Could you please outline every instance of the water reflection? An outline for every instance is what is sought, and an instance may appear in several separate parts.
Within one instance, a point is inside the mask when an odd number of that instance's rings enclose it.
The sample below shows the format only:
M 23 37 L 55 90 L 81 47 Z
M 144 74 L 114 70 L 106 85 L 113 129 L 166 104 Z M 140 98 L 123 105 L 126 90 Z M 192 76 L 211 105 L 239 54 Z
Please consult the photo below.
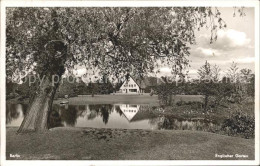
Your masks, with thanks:
M 200 120 L 192 120 L 182 119 L 176 118 L 172 116 L 160 116 L 160 117 L 156 114 L 156 110 L 163 109 L 158 107 L 151 107 L 148 105 L 126 104 L 117 104 L 113 105 L 109 104 L 98 104 L 94 105 L 90 104 L 82 105 L 57 105 L 53 105 L 52 111 L 49 114 L 48 123 L 48 127 L 50 128 L 67 126 L 72 127 L 83 127 L 106 128 L 113 128 L 136 129 L 157 129 L 161 130 L 165 129 L 170 130 L 192 130 L 209 131 L 213 131 L 219 127 L 211 122 Z M 6 126 L 20 126 L 21 123 L 24 117 L 27 106 L 19 104 L 7 104 L 6 109 Z
M 21 123 L 25 114 L 26 108 L 27 110 L 27 105 L 19 104 L 7 104 L 6 109 L 6 124 L 10 126 L 19 126 Z
M 61 116 L 60 111 L 60 110 L 58 106 L 59 105 L 55 105 L 54 104 L 53 109 L 49 114 L 48 123 L 48 128 L 59 127 L 65 126 L 62 124 Z
M 158 129 L 177 130 L 186 130 L 203 131 L 207 131 L 212 132 L 216 131 L 220 129 L 220 126 L 218 125 L 203 119 L 197 119 L 193 120 L 189 119 L 190 120 L 184 119 L 180 120 L 180 119 L 172 117 L 173 116 L 164 116 L 160 118 L 160 122 L 158 124 Z
M 140 108 L 140 105 L 134 105 L 126 104 L 122 104 L 120 105 L 119 106 L 119 107 L 121 111 L 127 119 L 129 121 L 131 121 L 135 115 L 136 115 Z
M 111 114 L 113 106 L 108 104 L 104 104 L 106 105 L 88 105 L 89 109 L 88 107 L 89 111 L 87 110 L 85 111 L 92 113 L 91 119 L 93 119 L 98 116 L 101 116 L 102 117 L 102 121 L 106 124 L 107 124 L 109 119 L 109 115 Z M 88 119 L 90 120 L 89 117 Z

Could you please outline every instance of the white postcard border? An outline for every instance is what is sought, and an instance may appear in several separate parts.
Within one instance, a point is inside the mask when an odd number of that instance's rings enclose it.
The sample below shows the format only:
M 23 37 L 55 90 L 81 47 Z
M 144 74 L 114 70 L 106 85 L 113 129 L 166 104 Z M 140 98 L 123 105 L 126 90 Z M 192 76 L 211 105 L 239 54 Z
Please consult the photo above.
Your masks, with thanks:
M 75 164 L 78 165 L 90 165 L 94 166 L 101 165 L 112 165 L 114 166 L 131 165 L 198 165 L 258 165 L 259 163 L 259 99 L 259 39 L 259 1 L 251 1 L 247 0 L 235 1 L 204 1 L 206 0 L 194 1 L 45 1 L 23 0 L 17 1 L 9 0 L 1 1 L 1 51 L 0 66 L 1 64 L 0 73 L 0 93 L 1 127 L 1 164 L 10 166 L 15 165 L 36 165 L 40 166 L 51 165 L 63 165 L 63 166 Z M 5 148 L 6 142 L 5 113 L 5 25 L 5 7 L 27 7 L 31 6 L 40 7 L 56 7 L 60 6 L 65 7 L 100 7 L 109 6 L 118 7 L 122 6 L 133 7 L 137 7 L 176 6 L 208 6 L 229 7 L 233 7 L 234 5 L 238 6 L 253 7 L 255 8 L 255 73 L 256 77 L 255 88 L 255 131 L 255 160 L 118 160 L 108 161 L 104 160 L 100 161 L 90 160 L 91 161 L 78 160 L 80 161 L 70 160 L 49 161 L 43 160 L 30 160 L 16 161 L 6 160 L 5 154 L 6 146 Z

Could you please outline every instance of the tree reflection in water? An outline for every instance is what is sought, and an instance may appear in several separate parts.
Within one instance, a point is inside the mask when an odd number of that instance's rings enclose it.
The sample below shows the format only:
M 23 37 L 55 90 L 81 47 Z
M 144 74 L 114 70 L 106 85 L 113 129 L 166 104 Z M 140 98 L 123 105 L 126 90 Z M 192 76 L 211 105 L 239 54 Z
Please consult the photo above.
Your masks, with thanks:
M 48 122 L 47 125 L 48 123 L 48 128 L 60 127 L 64 126 L 62 123 L 61 117 L 59 109 L 59 106 L 57 105 L 53 105 L 52 110 L 49 114 Z
M 92 118 L 93 119 L 97 116 L 101 116 L 104 123 L 107 124 L 109 119 L 109 114 L 111 114 L 113 106 L 109 104 L 100 105 L 102 104 L 98 105 L 89 105 L 89 108 L 91 112 L 90 117 L 89 115 L 88 119 Z
M 113 106 L 115 107 L 115 111 L 120 115 L 120 118 L 123 114 L 123 113 L 119 106 L 117 105 Z
M 212 123 L 212 122 L 202 119 L 197 119 L 193 120 L 189 119 L 183 119 L 177 118 L 173 116 L 164 116 L 160 118 L 160 122 L 158 124 L 158 129 L 175 130 L 192 130 L 201 131 L 214 132 L 220 129 L 220 125 Z
M 58 105 L 56 104 L 52 106 L 52 110 L 49 114 L 48 123 L 48 127 L 51 128 L 57 127 L 68 126 L 74 127 L 76 124 L 78 116 L 80 116 L 79 112 L 80 113 L 82 113 L 81 109 L 76 105 Z
M 74 127 L 77 121 L 78 115 L 78 113 L 77 113 L 79 109 L 79 107 L 75 105 L 62 105 L 60 106 L 61 114 L 61 120 L 65 122 L 67 127 L 68 126 Z
M 51 128 L 57 127 L 68 126 L 74 127 L 77 123 L 77 119 L 80 117 L 85 117 L 87 113 L 87 118 L 88 120 L 92 120 L 100 116 L 105 124 L 107 124 L 109 119 L 109 116 L 113 110 L 112 111 L 113 106 L 108 104 L 107 105 L 103 105 L 99 104 L 101 105 L 53 105 L 52 110 L 49 115 L 48 123 L 48 127 Z
M 101 104 L 83 105 L 59 105 L 55 104 L 52 106 L 52 110 L 49 114 L 48 123 L 48 128 L 60 127 L 65 126 L 69 126 L 73 127 L 77 126 L 77 119 L 80 117 L 86 120 L 92 120 L 98 117 L 101 117 L 104 124 L 108 123 L 110 116 L 116 114 L 120 115 L 120 118 L 126 118 L 125 112 L 134 114 L 130 121 L 127 122 L 131 123 L 140 122 L 144 120 L 148 120 L 148 125 L 153 128 L 173 130 L 194 130 L 203 131 L 214 132 L 220 129 L 220 124 L 213 124 L 212 122 L 204 120 L 178 118 L 173 115 L 158 116 L 155 112 L 161 112 L 160 110 L 164 108 L 156 107 L 152 107 L 144 105 L 133 107 L 136 105 L 128 105 L 124 104 L 125 114 L 120 107 L 122 105 Z M 12 125 L 12 121 L 14 121 L 20 118 L 22 119 L 26 112 L 27 105 L 19 104 L 6 104 L 6 124 Z M 135 112 L 134 108 L 138 108 Z M 114 114 L 111 113 L 114 111 Z M 118 116 L 115 117 L 118 118 Z
M 17 119 L 21 116 L 22 116 L 23 118 L 26 113 L 27 106 L 24 104 L 6 104 L 6 124 L 10 124 L 12 121 Z M 20 115 L 21 113 L 22 115 Z

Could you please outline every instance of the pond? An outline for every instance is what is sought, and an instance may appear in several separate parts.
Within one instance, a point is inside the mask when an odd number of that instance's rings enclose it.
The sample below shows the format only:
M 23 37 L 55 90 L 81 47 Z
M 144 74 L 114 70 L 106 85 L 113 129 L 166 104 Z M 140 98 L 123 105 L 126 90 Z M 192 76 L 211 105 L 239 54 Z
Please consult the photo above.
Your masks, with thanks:
M 208 121 L 202 119 L 198 120 L 184 119 L 177 118 L 170 116 L 160 116 L 157 112 L 163 110 L 159 106 L 155 106 L 132 104 L 97 104 L 75 105 L 67 105 L 54 104 L 52 110 L 49 115 L 48 122 L 48 128 L 61 127 L 82 127 L 105 128 L 137 129 L 162 130 L 162 129 L 179 130 L 192 130 L 209 131 L 213 131 L 220 127 L 219 126 Z M 6 109 L 6 127 L 19 127 L 23 119 L 27 109 L 27 105 L 23 104 L 7 104 Z

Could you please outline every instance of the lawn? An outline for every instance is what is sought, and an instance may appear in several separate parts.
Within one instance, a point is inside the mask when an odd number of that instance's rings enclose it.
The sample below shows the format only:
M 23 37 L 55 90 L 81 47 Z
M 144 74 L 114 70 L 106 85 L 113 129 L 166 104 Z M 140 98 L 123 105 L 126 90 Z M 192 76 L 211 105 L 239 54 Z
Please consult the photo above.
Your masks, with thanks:
M 222 159 L 214 156 L 217 154 L 225 154 L 234 155 L 234 158 L 221 158 L 233 160 L 239 159 L 254 160 L 254 139 L 246 139 L 215 134 L 206 132 L 194 131 L 168 130 L 158 130 L 154 131 L 148 130 L 133 130 L 117 129 L 63 128 L 55 128 L 43 134 L 39 133 L 16 134 L 17 128 L 7 128 L 6 153 L 8 159 L 49 159 L 65 160 L 69 159 L 80 160 L 217 160 Z M 20 158 L 9 158 L 10 154 L 19 154 Z M 235 154 L 244 155 L 249 156 L 245 158 L 236 158 Z
M 137 95 L 116 95 L 110 94 L 112 95 L 96 95 L 93 97 L 90 95 L 83 96 L 77 97 L 69 98 L 69 104 L 79 105 L 83 104 L 121 104 L 119 103 L 126 104 L 144 104 L 155 105 L 159 105 L 159 103 L 158 96 L 156 95 L 150 96 L 149 94 Z M 173 100 L 176 102 L 180 100 L 187 101 L 201 101 L 201 97 L 203 96 L 197 95 L 176 95 Z M 58 103 L 64 99 L 57 99 L 59 100 L 55 100 L 54 103 Z

